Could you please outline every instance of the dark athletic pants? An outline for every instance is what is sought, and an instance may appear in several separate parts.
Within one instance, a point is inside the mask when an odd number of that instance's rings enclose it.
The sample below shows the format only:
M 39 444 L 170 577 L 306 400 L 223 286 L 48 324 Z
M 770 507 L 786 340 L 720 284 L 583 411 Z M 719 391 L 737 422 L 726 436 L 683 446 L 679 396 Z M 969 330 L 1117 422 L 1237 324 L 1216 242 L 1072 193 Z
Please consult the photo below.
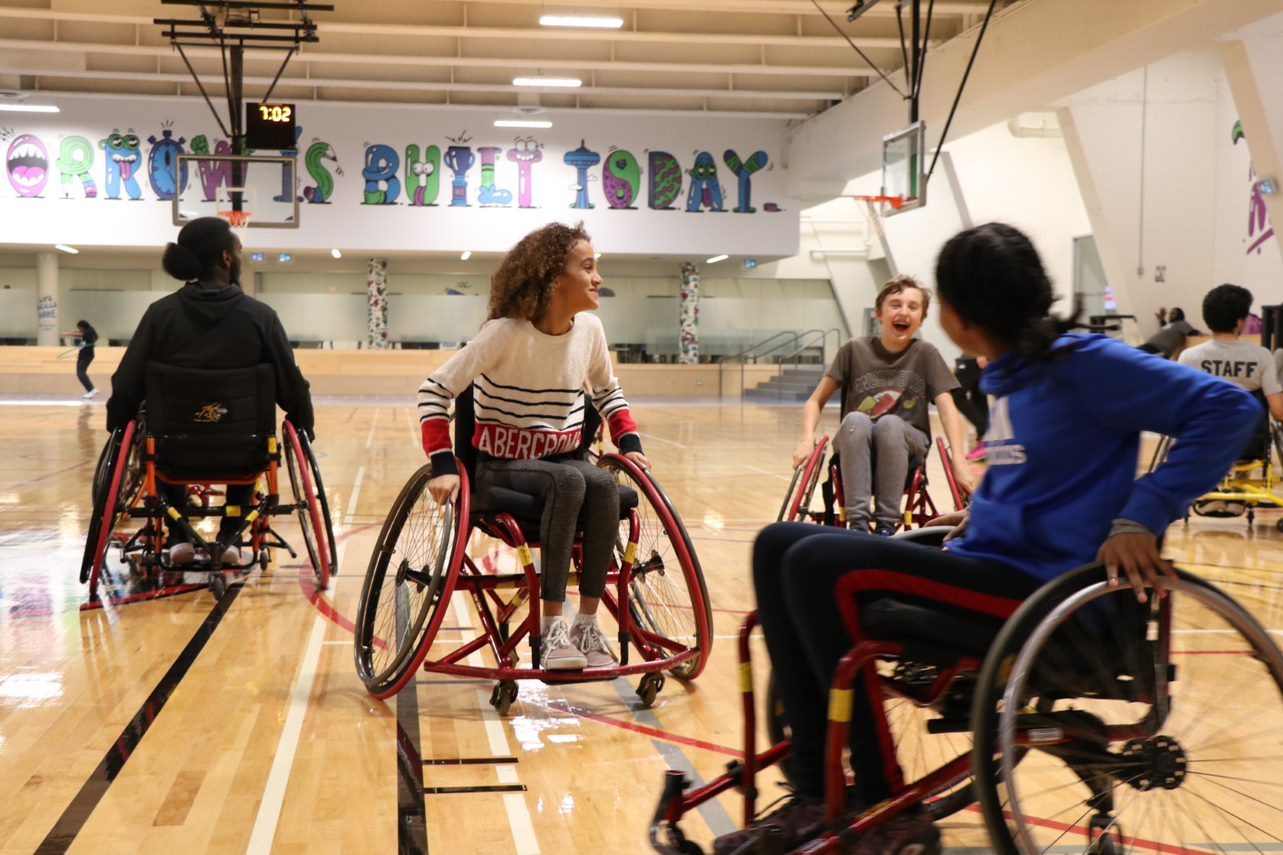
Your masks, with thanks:
M 77 377 L 87 392 L 93 391 L 94 386 L 87 373 L 87 369 L 94 359 L 95 353 L 93 347 L 83 347 L 78 351 L 77 360 L 76 373 Z
M 225 504 L 242 506 L 242 515 L 246 513 L 245 509 L 253 503 L 255 484 L 225 486 Z M 187 507 L 187 485 L 161 483 L 157 484 L 168 503 L 180 511 Z M 219 538 L 232 531 L 239 522 L 240 518 L 220 517 Z M 172 523 L 169 527 L 170 535 L 168 545 L 190 540 Z
M 778 523 L 763 529 L 753 547 L 753 572 L 759 615 L 780 696 L 792 731 L 792 749 L 799 790 L 804 796 L 823 797 L 824 749 L 826 738 L 828 693 L 839 660 L 854 644 L 841 618 L 833 592 L 838 579 L 850 572 L 882 570 L 908 574 L 1016 601 L 1024 599 L 1040 585 L 1035 579 L 1003 565 L 971 559 L 912 543 L 801 523 Z M 857 679 L 851 730 L 852 758 L 858 797 L 870 804 L 890 795 L 869 697 Z M 929 606 L 970 620 L 991 621 L 996 628 L 1000 623 L 954 604 L 930 602 Z

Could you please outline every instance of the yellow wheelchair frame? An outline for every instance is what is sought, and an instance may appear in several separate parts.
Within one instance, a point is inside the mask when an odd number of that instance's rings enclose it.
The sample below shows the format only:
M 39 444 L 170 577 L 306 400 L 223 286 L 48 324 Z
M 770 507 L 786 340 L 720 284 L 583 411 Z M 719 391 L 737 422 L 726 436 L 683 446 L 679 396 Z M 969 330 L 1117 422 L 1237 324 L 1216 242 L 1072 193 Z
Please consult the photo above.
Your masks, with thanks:
M 1231 467 L 1215 490 L 1200 497 L 1193 502 L 1190 509 L 1196 515 L 1217 518 L 1225 518 L 1245 515 L 1249 526 L 1254 525 L 1256 509 L 1283 510 L 1283 498 L 1275 490 L 1282 480 L 1278 466 L 1283 466 L 1283 427 L 1269 418 L 1269 441 L 1261 457 L 1241 460 Z M 1166 456 L 1173 440 L 1165 435 L 1156 449 L 1148 469 L 1151 473 Z M 1214 509 L 1212 503 L 1234 504 L 1242 506 L 1242 511 Z M 1279 531 L 1283 533 L 1283 517 L 1274 523 Z M 1275 464 L 1274 455 L 1278 456 L 1279 463 Z

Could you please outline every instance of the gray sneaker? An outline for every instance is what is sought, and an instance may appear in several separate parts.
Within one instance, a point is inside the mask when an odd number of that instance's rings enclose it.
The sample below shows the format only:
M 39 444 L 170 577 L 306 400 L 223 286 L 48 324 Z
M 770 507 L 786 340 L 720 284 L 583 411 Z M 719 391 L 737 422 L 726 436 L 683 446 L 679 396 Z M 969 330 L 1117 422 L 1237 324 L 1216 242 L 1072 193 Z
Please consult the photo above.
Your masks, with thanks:
M 576 645 L 572 643 L 566 622 L 563 618 L 556 618 L 542 635 L 542 666 L 544 670 L 581 670 L 587 666 L 588 660 Z
M 236 546 L 228 546 L 223 552 L 221 556 L 221 564 L 224 566 L 238 566 L 242 564 L 242 556 L 240 548 Z
M 577 649 L 584 654 L 588 668 L 599 668 L 612 667 L 618 663 L 618 658 L 606 640 L 597 622 L 594 620 L 589 622 L 575 623 L 571 628 L 569 633 L 570 639 Z
M 171 566 L 180 566 L 192 563 L 195 557 L 195 550 L 194 545 L 189 542 L 182 542 L 171 545 L 168 549 L 168 561 Z

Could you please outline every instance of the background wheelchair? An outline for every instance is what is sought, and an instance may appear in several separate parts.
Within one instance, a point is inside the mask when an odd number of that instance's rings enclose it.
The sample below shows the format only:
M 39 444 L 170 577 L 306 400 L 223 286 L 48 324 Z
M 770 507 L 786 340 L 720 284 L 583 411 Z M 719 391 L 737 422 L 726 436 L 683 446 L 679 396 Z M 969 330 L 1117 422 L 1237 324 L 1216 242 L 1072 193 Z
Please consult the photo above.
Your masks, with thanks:
M 858 836 L 916 806 L 936 820 L 977 802 L 995 853 L 1079 852 L 1106 855 L 1126 851 L 1191 852 L 1274 851 L 1283 837 L 1283 654 L 1253 617 L 1220 590 L 1184 572 L 1152 589 L 1142 605 L 1129 587 L 1109 588 L 1102 565 L 1089 565 L 1049 582 L 1022 604 L 897 574 L 850 573 L 836 591 L 848 628 L 864 639 L 842 659 L 830 696 L 826 780 L 827 829 L 796 853 L 841 853 Z M 744 759 L 731 762 L 725 774 L 692 792 L 682 771 L 669 771 L 649 832 L 654 850 L 672 855 L 702 852 L 678 826 L 685 813 L 732 788 L 743 793 L 745 825 L 755 818 L 759 771 L 779 762 L 787 773 L 787 738 L 758 754 L 753 680 L 742 681 L 745 732 Z M 857 814 L 845 813 L 848 779 L 842 759 L 857 681 L 885 699 L 876 723 L 881 744 L 891 748 L 892 797 Z M 741 630 L 739 652 L 744 671 L 749 674 L 751 615 Z M 766 836 L 739 855 L 783 852 Z M 768 707 L 768 731 L 787 736 L 787 723 Z M 870 589 L 881 595 L 861 609 L 858 597 Z M 967 603 L 965 617 L 943 603 Z
M 829 446 L 829 437 L 825 434 L 817 443 L 810 457 L 795 469 L 776 521 L 812 521 L 827 525 L 845 525 L 845 510 L 838 456 L 835 452 L 824 462 Z M 919 528 L 940 514 L 929 492 L 925 458 L 914 457 L 910 459 L 900 524 L 902 529 Z M 941 460 L 955 510 L 963 510 L 968 500 L 955 478 L 947 445 L 942 437 L 937 437 L 935 445 Z M 821 487 L 821 505 L 815 505 L 816 486 Z M 826 471 L 828 478 L 821 486 L 820 480 Z
M 471 492 L 477 454 L 470 443 L 475 429 L 471 387 L 455 399 L 454 445 L 462 482 L 455 502 L 439 506 L 427 491 L 432 466 L 422 466 L 405 485 L 385 521 L 368 565 L 356 620 L 355 657 L 358 674 L 374 697 L 388 698 L 406 685 L 420 665 L 427 671 L 498 680 L 490 701 L 502 716 L 518 696 L 517 679 L 538 679 L 548 682 L 578 682 L 641 674 L 637 695 L 649 706 L 665 683 L 664 670 L 683 681 L 697 677 L 707 663 L 712 644 L 712 613 L 704 578 L 691 541 L 677 513 L 655 479 L 620 454 L 601 454 L 596 464 L 614 474 L 619 485 L 621 522 L 602 605 L 618 625 L 619 666 L 578 671 L 540 670 L 540 580 L 530 548 L 537 548 L 542 504 L 532 496 L 502 489 Z M 468 596 L 480 625 L 479 634 L 429 658 L 453 595 Z M 516 551 L 520 570 L 504 573 L 490 561 L 474 561 L 467 547 L 475 531 Z M 589 404 L 580 454 L 586 454 L 600 422 Z M 528 637 L 533 667 L 520 669 L 518 647 Z M 466 656 L 489 650 L 493 665 L 463 665 Z M 572 585 L 578 577 L 580 554 L 576 545 L 570 576 Z M 630 646 L 641 661 L 630 662 Z
M 89 585 L 88 609 L 100 605 L 99 589 L 107 569 L 107 552 L 113 546 L 129 569 L 128 578 L 111 580 L 134 592 L 124 601 L 193 589 L 190 574 L 203 574 L 217 597 L 226 589 L 226 572 L 246 573 L 257 563 L 266 570 L 272 548 L 285 548 L 293 558 L 298 554 L 271 525 L 273 515 L 296 513 L 318 588 L 325 588 L 336 569 L 335 541 L 319 468 L 307 437 L 285 420 L 279 441 L 274 431 L 275 401 L 272 366 L 216 371 L 178 368 L 156 363 L 148 364 L 145 413 L 111 435 L 100 454 L 93 481 L 93 506 L 80 573 L 81 582 Z M 171 567 L 166 549 L 166 521 L 192 541 L 198 558 L 190 564 Z M 210 504 L 209 498 L 220 494 L 214 485 L 255 485 L 251 506 Z M 211 540 L 199 533 L 199 520 L 239 518 L 236 529 L 221 540 Z M 251 554 L 245 564 L 221 567 L 217 559 L 228 546 L 247 546 Z M 281 504 L 277 484 L 282 444 L 294 501 Z M 175 508 L 159 486 L 166 484 L 188 485 L 185 505 Z

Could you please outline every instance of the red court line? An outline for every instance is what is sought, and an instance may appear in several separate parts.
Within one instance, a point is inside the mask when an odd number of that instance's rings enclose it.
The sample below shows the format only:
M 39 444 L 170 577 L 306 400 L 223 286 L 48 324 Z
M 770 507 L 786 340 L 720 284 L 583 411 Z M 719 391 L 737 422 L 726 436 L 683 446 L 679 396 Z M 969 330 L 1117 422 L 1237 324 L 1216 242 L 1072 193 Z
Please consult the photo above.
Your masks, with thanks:
M 1122 838 L 1124 845 L 1144 848 L 1150 851 L 1162 853 L 1166 855 L 1207 855 L 1208 849 L 1190 849 L 1185 847 L 1132 837 L 1124 834 Z M 1026 821 L 1030 824 L 1061 832 L 1078 831 L 1086 834 L 1086 828 L 1080 825 L 1074 825 L 1031 817 L 1025 817 Z M 976 805 L 972 805 L 966 809 L 974 813 L 980 813 L 980 808 Z M 1010 819 L 1011 815 L 1008 811 L 1003 814 Z M 1209 843 L 1209 846 L 1220 847 L 1214 843 Z
M 743 758 L 743 751 L 693 738 L 667 732 L 650 727 L 580 710 L 569 709 L 559 705 L 523 699 L 523 703 L 541 707 L 547 710 L 564 714 L 648 736 L 666 742 L 682 745 L 737 758 Z

